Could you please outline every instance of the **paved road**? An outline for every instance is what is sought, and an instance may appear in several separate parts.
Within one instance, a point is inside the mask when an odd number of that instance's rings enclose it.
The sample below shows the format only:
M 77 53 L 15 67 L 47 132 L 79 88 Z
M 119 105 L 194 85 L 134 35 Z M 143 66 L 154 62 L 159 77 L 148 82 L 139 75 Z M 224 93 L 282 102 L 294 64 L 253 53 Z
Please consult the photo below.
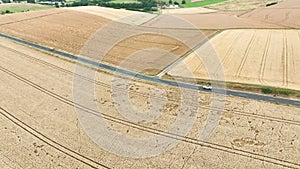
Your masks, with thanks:
M 211 92 L 224 94 L 239 97 L 245 98 L 270 102 L 284 104 L 292 105 L 296 106 L 300 106 L 300 101 L 296 100 L 281 98 L 274 97 L 257 94 L 242 92 L 224 89 L 220 89 L 206 90 L 202 88 L 202 86 L 186 83 L 173 81 L 159 78 L 160 77 L 154 76 L 150 76 L 146 75 L 120 68 L 109 65 L 90 59 L 74 55 L 60 51 L 56 50 L 51 50 L 53 49 L 40 45 L 36 44 L 20 39 L 7 35 L 0 33 L 0 37 L 3 37 L 19 43 L 27 45 L 38 49 L 44 51 L 54 54 L 59 55 L 63 57 L 87 64 L 91 66 L 104 69 L 115 72 L 119 74 L 125 75 L 145 80 L 156 83 L 162 84 L 194 90 L 207 92 Z

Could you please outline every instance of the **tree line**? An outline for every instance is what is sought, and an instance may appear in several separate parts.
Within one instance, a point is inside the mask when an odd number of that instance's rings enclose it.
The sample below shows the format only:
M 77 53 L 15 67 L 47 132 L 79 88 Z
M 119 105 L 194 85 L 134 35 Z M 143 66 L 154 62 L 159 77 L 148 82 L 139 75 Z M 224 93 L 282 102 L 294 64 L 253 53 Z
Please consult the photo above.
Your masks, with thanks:
M 109 0 L 83 0 L 75 2 L 76 1 L 71 4 L 67 4 L 67 6 L 79 6 L 96 5 L 105 7 L 109 7 L 119 9 L 121 8 L 129 10 L 144 11 L 150 11 L 154 8 L 152 7 L 156 7 L 157 5 L 155 0 L 138 0 L 138 3 L 116 3 L 112 2 Z

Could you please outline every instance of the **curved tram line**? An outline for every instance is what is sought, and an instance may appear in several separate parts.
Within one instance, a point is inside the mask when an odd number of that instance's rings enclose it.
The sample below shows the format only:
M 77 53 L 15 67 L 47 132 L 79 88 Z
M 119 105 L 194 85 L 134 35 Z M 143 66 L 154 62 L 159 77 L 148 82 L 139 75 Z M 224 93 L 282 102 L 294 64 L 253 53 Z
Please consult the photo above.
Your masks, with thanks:
M 253 43 L 256 37 L 256 30 L 255 30 L 248 45 L 244 54 L 241 62 L 238 68 L 236 75 L 236 77 L 240 77 L 242 71 L 246 62 L 252 47 L 253 47 Z
M 13 113 L 8 112 L 8 111 L 1 107 L 0 108 L 0 114 L 16 125 L 43 142 L 53 148 L 72 158 L 77 160 L 93 168 L 97 168 L 101 167 L 106 168 L 111 168 L 94 160 L 75 151 L 70 149 L 67 147 L 63 145 L 44 135 L 38 131 L 28 125 L 16 117 L 11 114 Z
M 289 71 L 288 73 L 289 68 L 288 61 L 289 61 L 288 59 L 289 55 L 288 48 L 288 42 L 287 38 L 286 31 L 284 31 L 283 36 L 283 44 L 284 46 L 282 56 L 283 72 L 283 85 L 284 87 L 288 86 L 288 75 Z
M 259 80 L 260 83 L 262 84 L 266 83 L 264 81 L 264 77 L 266 65 L 266 63 L 269 51 L 271 38 L 271 32 L 269 32 L 268 35 L 266 44 L 264 48 L 264 52 L 262 57 L 260 69 Z
M 211 91 L 209 91 L 196 84 L 187 83 L 178 81 L 169 80 L 143 74 L 107 64 L 88 58 L 78 56 L 58 50 L 53 50 L 48 47 L 43 46 L 24 40 L 7 35 L 0 33 L 0 37 L 2 37 L 27 46 L 30 46 L 38 50 L 58 56 L 61 58 L 73 61 L 75 61 L 93 68 L 100 69 L 111 72 L 115 72 L 120 75 L 125 76 L 132 77 L 154 83 L 159 84 L 187 89 L 204 92 L 211 93 L 235 96 L 237 97 L 255 100 L 265 101 L 274 103 L 278 103 L 291 105 L 296 106 L 300 106 L 300 101 L 296 100 L 289 99 L 269 96 L 265 95 L 251 93 L 239 92 L 241 91 L 227 90 L 222 88 L 215 88 Z
M 45 65 L 54 69 L 62 72 L 72 76 L 76 76 L 102 87 L 109 89 L 111 88 L 111 85 L 107 84 L 103 82 L 92 79 L 89 78 L 68 70 L 62 68 L 53 64 L 31 56 L 24 53 L 8 47 L 1 45 L 0 46 L 1 47 L 23 56 L 40 64 Z M 278 118 L 270 116 L 264 115 L 254 114 L 250 112 L 245 111 L 235 110 L 226 108 L 222 111 L 230 112 L 234 114 L 235 114 L 248 117 L 257 118 L 265 120 L 274 121 L 283 123 L 295 125 L 299 125 L 300 127 L 300 121 L 290 120 L 282 118 Z M 131 94 L 140 96 L 144 97 L 148 97 L 148 94 L 136 91 L 130 91 L 122 89 L 117 86 L 116 85 L 114 89 L 124 93 L 128 92 Z M 198 107 L 208 110 L 216 111 L 220 111 L 222 109 L 216 108 L 218 107 L 204 106 L 205 105 Z M 181 98 L 171 99 L 173 98 L 168 98 L 168 101 L 173 102 L 171 103 L 177 104 L 181 102 Z M 164 98 L 159 96 L 154 95 L 150 97 L 157 99 L 158 100 L 164 100 Z
M 146 132 L 151 133 L 157 135 L 161 135 L 173 139 L 196 145 L 205 147 L 211 149 L 228 153 L 258 160 L 266 162 L 285 167 L 294 168 L 300 168 L 300 164 L 276 158 L 247 151 L 237 149 L 214 143 L 205 142 L 200 140 L 179 135 L 172 133 L 164 132 L 164 131 L 143 126 L 127 121 L 105 114 L 100 114 L 96 111 L 89 108 L 76 103 L 59 95 L 48 90 L 36 84 L 31 81 L 24 78 L 0 66 L 0 71 L 1 71 L 36 89 L 37 90 L 50 96 L 70 106 L 75 107 L 84 111 L 84 112 L 92 114 L 98 117 L 100 116 L 105 119 L 114 123 L 116 123 L 137 129 Z M 51 141 L 59 145 L 65 149 L 75 154 L 80 157 L 104 167 L 108 168 L 108 167 L 96 162 L 93 160 L 63 146 L 56 142 Z M 23 122 L 18 119 L 16 119 L 19 123 L 13 122 L 18 125 L 31 134 L 40 139 L 37 135 L 27 130 L 24 126 L 30 127 Z M 73 157 L 86 164 L 89 164 L 74 156 L 64 150 L 61 150 L 55 146 L 51 146 Z M 8 116 L 3 113 L 10 114 L 10 113 L 1 108 L 1 114 L 8 118 Z M 47 138 L 45 135 L 44 138 Z M 46 142 L 48 141 L 43 141 Z

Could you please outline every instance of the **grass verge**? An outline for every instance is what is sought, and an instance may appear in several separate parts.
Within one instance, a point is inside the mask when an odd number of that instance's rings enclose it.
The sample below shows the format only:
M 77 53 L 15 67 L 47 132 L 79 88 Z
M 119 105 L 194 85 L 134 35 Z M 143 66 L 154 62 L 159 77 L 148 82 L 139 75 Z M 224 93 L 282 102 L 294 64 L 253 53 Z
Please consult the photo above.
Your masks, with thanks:
M 237 90 L 241 91 L 257 93 L 262 94 L 270 95 L 274 96 L 287 97 L 300 98 L 300 91 L 298 90 L 288 89 L 275 87 L 252 84 L 249 84 L 233 82 L 226 82 L 226 88 L 232 90 Z M 197 84 L 202 85 L 211 85 L 211 81 L 210 80 L 202 79 L 196 79 Z M 195 81 L 194 79 L 184 78 L 180 77 L 176 77 L 176 79 L 181 81 L 184 82 L 190 82 Z M 171 80 L 174 80 L 174 77 L 171 76 L 167 74 L 166 73 L 163 77 L 163 78 Z
M 42 7 L 23 7 L 25 8 L 19 7 L 10 7 L 0 10 L 0 14 L 3 14 L 1 15 L 6 14 L 13 13 L 24 12 L 37 10 L 41 10 L 45 9 L 54 8 L 51 6 L 44 6 Z
M 182 4 L 182 6 L 186 8 L 193 7 L 200 7 L 209 5 L 218 3 L 223 2 L 228 0 L 204 0 L 196 2 L 191 2 L 191 0 L 186 0 L 186 4 Z
M 140 1 L 136 0 L 111 0 L 113 1 L 109 1 L 109 3 L 142 3 Z

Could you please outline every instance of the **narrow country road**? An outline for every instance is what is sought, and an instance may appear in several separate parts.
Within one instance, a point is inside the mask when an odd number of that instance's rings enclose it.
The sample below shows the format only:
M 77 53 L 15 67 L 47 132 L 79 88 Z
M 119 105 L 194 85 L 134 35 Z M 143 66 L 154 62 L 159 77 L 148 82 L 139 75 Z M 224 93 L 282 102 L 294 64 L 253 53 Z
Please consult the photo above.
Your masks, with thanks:
M 211 92 L 229 95 L 239 97 L 250 99 L 263 101 L 276 103 L 285 104 L 296 106 L 300 106 L 300 100 L 295 100 L 284 98 L 280 98 L 269 96 L 258 94 L 243 92 L 224 89 L 219 89 L 207 90 L 202 88 L 202 86 L 198 85 L 174 81 L 170 80 L 162 79 L 156 76 L 150 76 L 120 68 L 102 63 L 91 59 L 85 58 L 56 50 L 53 50 L 47 47 L 29 42 L 24 40 L 0 33 L 0 37 L 3 37 L 22 44 L 27 45 L 46 52 L 54 54 L 86 64 L 91 66 L 108 70 L 119 74 L 137 78 L 148 81 L 161 84 L 178 87 L 194 90 L 206 92 Z

